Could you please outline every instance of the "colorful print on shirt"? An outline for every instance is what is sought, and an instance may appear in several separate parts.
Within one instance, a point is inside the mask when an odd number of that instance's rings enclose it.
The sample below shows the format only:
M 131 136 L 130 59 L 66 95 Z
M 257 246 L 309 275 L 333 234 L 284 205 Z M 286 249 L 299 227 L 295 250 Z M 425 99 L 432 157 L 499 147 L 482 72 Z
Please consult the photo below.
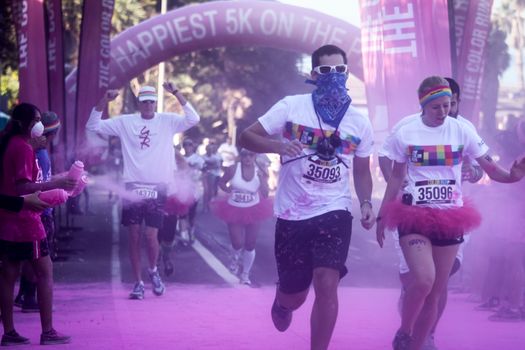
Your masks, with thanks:
M 141 144 L 140 142 L 141 148 L 142 149 L 144 149 L 146 147 L 150 147 L 150 130 L 145 126 L 141 129 L 139 138 L 141 139 Z
M 290 122 L 287 122 L 284 129 L 283 136 L 290 141 L 297 139 L 303 144 L 308 146 L 309 149 L 316 149 L 318 141 L 323 135 L 323 131 L 318 128 L 314 128 Z M 348 155 L 354 153 L 361 142 L 360 138 L 348 134 L 345 138 L 341 138 L 341 146 L 336 149 L 336 153 Z M 324 131 L 325 137 L 329 137 L 334 131 Z M 339 131 L 337 131 L 338 136 L 342 137 Z
M 417 145 L 408 145 L 408 158 L 411 163 L 416 166 L 452 166 L 460 164 L 462 161 L 462 157 L 463 145 L 425 145 L 421 146 Z

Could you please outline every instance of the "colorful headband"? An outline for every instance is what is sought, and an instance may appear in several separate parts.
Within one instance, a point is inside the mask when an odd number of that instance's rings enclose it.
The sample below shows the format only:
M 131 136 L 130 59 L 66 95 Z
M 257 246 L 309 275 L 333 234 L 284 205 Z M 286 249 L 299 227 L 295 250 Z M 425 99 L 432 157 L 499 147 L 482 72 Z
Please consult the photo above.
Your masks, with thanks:
M 59 129 L 60 125 L 61 125 L 60 120 L 57 119 L 56 121 L 50 124 L 45 126 L 44 128 L 44 132 L 42 133 L 46 134 L 50 133 Z
M 419 101 L 422 108 L 427 104 L 432 101 L 438 98 L 443 96 L 447 96 L 452 97 L 452 93 L 450 87 L 446 86 L 437 86 L 435 87 L 434 87 L 430 90 L 419 96 Z

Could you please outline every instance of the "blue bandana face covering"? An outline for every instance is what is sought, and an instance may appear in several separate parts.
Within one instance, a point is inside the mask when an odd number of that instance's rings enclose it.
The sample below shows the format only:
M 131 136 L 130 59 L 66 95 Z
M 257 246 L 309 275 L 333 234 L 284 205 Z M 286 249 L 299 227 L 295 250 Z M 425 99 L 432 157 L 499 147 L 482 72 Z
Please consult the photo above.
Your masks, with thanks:
M 306 82 L 318 86 L 312 93 L 312 99 L 316 111 L 324 123 L 337 128 L 351 103 L 351 99 L 347 92 L 346 85 L 347 77 L 345 73 L 338 73 L 334 72 L 317 76 L 317 80 L 307 80 Z

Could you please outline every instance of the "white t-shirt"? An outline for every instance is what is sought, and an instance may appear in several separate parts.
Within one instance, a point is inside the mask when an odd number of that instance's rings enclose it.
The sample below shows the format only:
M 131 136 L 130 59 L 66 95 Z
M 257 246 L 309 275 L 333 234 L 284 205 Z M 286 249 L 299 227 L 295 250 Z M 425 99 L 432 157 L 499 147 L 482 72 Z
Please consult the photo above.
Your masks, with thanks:
M 464 155 L 474 159 L 483 155 L 488 151 L 488 147 L 474 130 L 454 118 L 447 117 L 442 125 L 435 127 L 426 126 L 420 118 L 411 118 L 398 128 L 392 136 L 388 148 L 389 158 L 400 163 L 408 162 L 407 171 L 407 185 L 405 192 L 412 194 L 413 199 L 412 204 L 437 208 L 443 208 L 463 205 L 461 185 L 461 166 Z
M 386 157 L 392 159 L 389 155 L 389 149 L 391 148 L 391 144 L 393 136 L 398 129 L 402 126 L 416 119 L 421 118 L 421 113 L 417 113 L 405 117 L 400 120 L 395 124 L 387 137 L 381 146 L 378 152 L 378 157 Z M 472 123 L 467 119 L 460 115 L 458 115 L 456 119 L 462 124 L 469 128 L 478 135 L 479 141 L 482 141 L 481 137 L 477 133 L 477 131 L 473 123 Z M 471 161 L 474 164 L 478 164 L 473 158 Z
M 203 169 L 205 162 L 203 158 L 199 155 L 196 153 L 194 153 L 189 156 L 185 156 L 185 159 L 189 167 L 199 170 L 199 171 Z
M 168 183 L 172 182 L 175 169 L 176 171 L 175 152 L 173 142 L 173 134 L 184 131 L 199 123 L 200 117 L 189 103 L 183 106 L 184 116 L 173 113 L 156 113 L 153 119 L 144 119 L 138 114 L 129 114 L 102 120 L 102 113 L 93 109 L 86 125 L 88 130 L 107 135 L 117 136 L 121 139 L 124 166 L 123 171 L 123 182 Z
M 288 220 L 303 220 L 335 210 L 351 210 L 350 176 L 353 156 L 366 157 L 371 156 L 373 144 L 373 132 L 369 119 L 350 106 L 341 122 L 338 132 L 343 144 L 336 151 L 338 158 L 325 162 L 314 154 L 318 141 L 324 132 L 326 137 L 330 136 L 336 129 L 319 120 L 315 112 L 312 99 L 310 94 L 284 97 L 258 120 L 269 135 L 280 135 L 281 140 L 285 142 L 296 139 L 306 146 L 303 150 L 305 157 L 295 160 L 283 156 L 278 186 L 274 203 L 274 209 L 276 216 Z M 318 126 L 321 122 L 322 130 Z

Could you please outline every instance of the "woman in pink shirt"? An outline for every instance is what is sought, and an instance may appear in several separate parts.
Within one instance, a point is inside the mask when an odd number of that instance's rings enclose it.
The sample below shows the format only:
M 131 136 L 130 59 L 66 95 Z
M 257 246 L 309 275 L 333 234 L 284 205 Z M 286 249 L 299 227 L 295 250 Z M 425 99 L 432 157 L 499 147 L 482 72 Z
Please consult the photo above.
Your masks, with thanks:
M 40 212 L 24 209 L 17 213 L 0 209 L 0 256 L 2 263 L 2 267 L 0 275 L 0 304 L 2 311 L 2 320 L 4 331 L 1 341 L 1 346 L 25 344 L 29 343 L 29 339 L 21 336 L 15 331 L 13 319 L 13 299 L 14 285 L 20 271 L 21 263 L 26 260 L 31 264 L 37 279 L 37 287 L 42 329 L 40 343 L 45 345 L 50 344 L 61 344 L 70 342 L 70 337 L 59 334 L 53 329 L 52 320 L 52 288 L 53 284 L 52 267 L 46 236 L 40 217 Z M 38 165 L 33 149 L 29 143 L 30 138 L 41 136 L 44 128 L 38 108 L 30 104 L 22 103 L 14 108 L 12 116 L 5 130 L 0 136 L 0 193 L 5 195 L 18 196 L 40 191 L 44 191 L 56 188 L 62 188 L 66 190 L 73 190 L 76 181 L 62 178 L 43 183 L 41 170 Z

